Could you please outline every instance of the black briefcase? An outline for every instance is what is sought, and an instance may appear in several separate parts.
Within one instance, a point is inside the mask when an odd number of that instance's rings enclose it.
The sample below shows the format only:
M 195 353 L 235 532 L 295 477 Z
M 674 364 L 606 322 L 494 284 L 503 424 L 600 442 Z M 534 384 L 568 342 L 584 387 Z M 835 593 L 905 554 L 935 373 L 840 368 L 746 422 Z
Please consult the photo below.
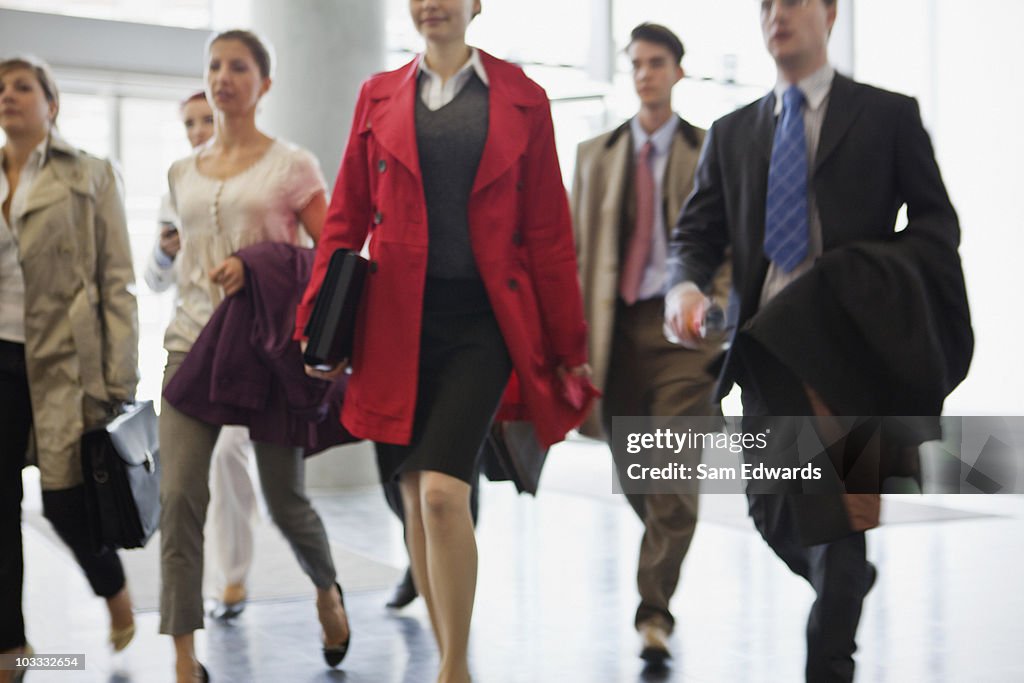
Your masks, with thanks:
M 345 359 L 350 359 L 353 347 L 356 319 L 367 272 L 368 261 L 357 253 L 348 250 L 340 249 L 333 254 L 304 333 L 308 340 L 303 360 L 307 365 L 320 369 L 329 369 Z
M 142 548 L 158 527 L 160 514 L 159 484 L 160 468 L 157 420 L 152 400 L 128 405 L 124 411 L 105 425 L 86 431 L 81 438 L 82 462 L 88 517 L 95 547 Z

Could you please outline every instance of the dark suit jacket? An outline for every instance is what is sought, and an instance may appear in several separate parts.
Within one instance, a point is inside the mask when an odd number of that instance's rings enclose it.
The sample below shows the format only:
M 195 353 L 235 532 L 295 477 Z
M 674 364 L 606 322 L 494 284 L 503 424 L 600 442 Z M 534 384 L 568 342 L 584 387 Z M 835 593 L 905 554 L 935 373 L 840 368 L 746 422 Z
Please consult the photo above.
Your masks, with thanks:
M 946 191 L 915 99 L 861 84 L 837 74 L 833 83 L 811 180 L 822 224 L 823 249 L 826 255 L 838 248 L 864 242 L 882 243 L 895 239 L 894 226 L 899 209 L 906 203 L 910 222 L 904 233 L 955 255 L 959 240 L 959 223 Z M 672 284 L 689 280 L 705 288 L 730 245 L 732 249 L 734 290 L 738 303 L 737 333 L 741 333 L 757 312 L 768 263 L 763 250 L 767 180 L 775 122 L 773 93 L 716 121 L 708 132 L 697 173 L 695 188 L 679 219 L 670 243 L 670 275 Z M 723 363 L 717 397 L 722 398 L 741 374 L 734 344 Z M 962 275 L 949 286 L 962 293 Z M 963 309 L 956 322 L 966 319 L 966 299 L 963 295 Z
M 707 134 L 694 190 L 677 223 L 670 246 L 670 276 L 673 284 L 689 280 L 704 288 L 730 245 L 732 249 L 736 329 L 720 374 L 718 397 L 725 396 L 734 381 L 766 390 L 803 395 L 800 382 L 815 388 L 833 410 L 846 415 L 938 415 L 945 397 L 965 376 L 973 345 L 958 253 L 959 223 L 944 186 L 914 99 L 863 85 L 837 74 L 833 83 L 811 179 L 822 224 L 823 255 L 810 270 L 758 310 L 768 264 L 763 248 L 768 170 L 775 126 L 774 93 L 717 121 Z M 878 496 L 797 496 L 799 536 L 807 544 L 829 541 L 877 524 Z M 892 443 L 892 453 L 935 435 L 928 422 L 914 425 Z M 906 203 L 910 224 L 900 233 L 893 232 L 898 211 Z M 782 376 L 772 376 L 776 365 L 786 368 Z

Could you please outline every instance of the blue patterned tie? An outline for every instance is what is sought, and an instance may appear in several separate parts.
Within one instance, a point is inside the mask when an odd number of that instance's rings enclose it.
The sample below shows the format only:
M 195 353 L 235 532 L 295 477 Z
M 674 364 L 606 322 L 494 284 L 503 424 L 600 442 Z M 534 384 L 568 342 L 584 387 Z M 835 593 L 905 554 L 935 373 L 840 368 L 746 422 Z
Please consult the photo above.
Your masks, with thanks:
M 767 257 L 787 274 L 805 259 L 808 251 L 809 221 L 807 195 L 808 159 L 802 108 L 805 98 L 797 86 L 793 85 L 783 95 L 783 105 L 780 120 L 776 126 L 768 176 L 764 248 Z

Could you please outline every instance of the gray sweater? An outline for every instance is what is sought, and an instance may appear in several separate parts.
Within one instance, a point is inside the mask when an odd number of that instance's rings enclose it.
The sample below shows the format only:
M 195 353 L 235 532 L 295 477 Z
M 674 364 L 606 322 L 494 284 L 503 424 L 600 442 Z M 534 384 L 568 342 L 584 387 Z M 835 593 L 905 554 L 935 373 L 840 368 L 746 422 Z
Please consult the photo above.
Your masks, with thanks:
M 478 279 L 479 275 L 470 244 L 468 214 L 469 199 L 487 137 L 489 113 L 488 87 L 474 74 L 453 100 L 436 111 L 431 111 L 417 96 L 415 114 L 417 142 L 427 210 L 429 239 L 427 273 L 428 277 L 451 279 Z

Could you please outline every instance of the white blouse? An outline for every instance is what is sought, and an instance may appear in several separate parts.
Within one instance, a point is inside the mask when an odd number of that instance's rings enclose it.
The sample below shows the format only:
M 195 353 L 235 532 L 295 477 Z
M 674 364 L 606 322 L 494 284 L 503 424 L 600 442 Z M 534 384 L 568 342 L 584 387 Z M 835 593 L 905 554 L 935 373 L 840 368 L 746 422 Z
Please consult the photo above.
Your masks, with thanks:
M 41 172 L 47 160 L 49 137 L 46 137 L 31 153 L 27 162 L 21 171 L 18 185 L 13 195 L 9 209 L 10 222 L 0 213 L 0 339 L 25 344 L 24 278 L 19 256 L 17 238 L 23 212 L 36 178 Z M 0 204 L 6 202 L 10 194 L 10 189 L 6 175 L 0 169 Z M 0 167 L 2 167 L 4 155 L 0 146 Z
M 222 287 L 210 281 L 208 273 L 241 248 L 265 241 L 285 242 L 299 245 L 312 243 L 300 233 L 298 215 L 319 192 L 326 192 L 326 184 L 316 158 L 307 150 L 276 139 L 261 158 L 243 171 L 223 181 L 204 175 L 197 168 L 199 150 L 173 164 L 168 173 L 172 209 L 178 218 L 181 247 L 176 259 L 179 303 L 165 336 L 165 348 L 169 351 L 187 352 L 224 296 Z

